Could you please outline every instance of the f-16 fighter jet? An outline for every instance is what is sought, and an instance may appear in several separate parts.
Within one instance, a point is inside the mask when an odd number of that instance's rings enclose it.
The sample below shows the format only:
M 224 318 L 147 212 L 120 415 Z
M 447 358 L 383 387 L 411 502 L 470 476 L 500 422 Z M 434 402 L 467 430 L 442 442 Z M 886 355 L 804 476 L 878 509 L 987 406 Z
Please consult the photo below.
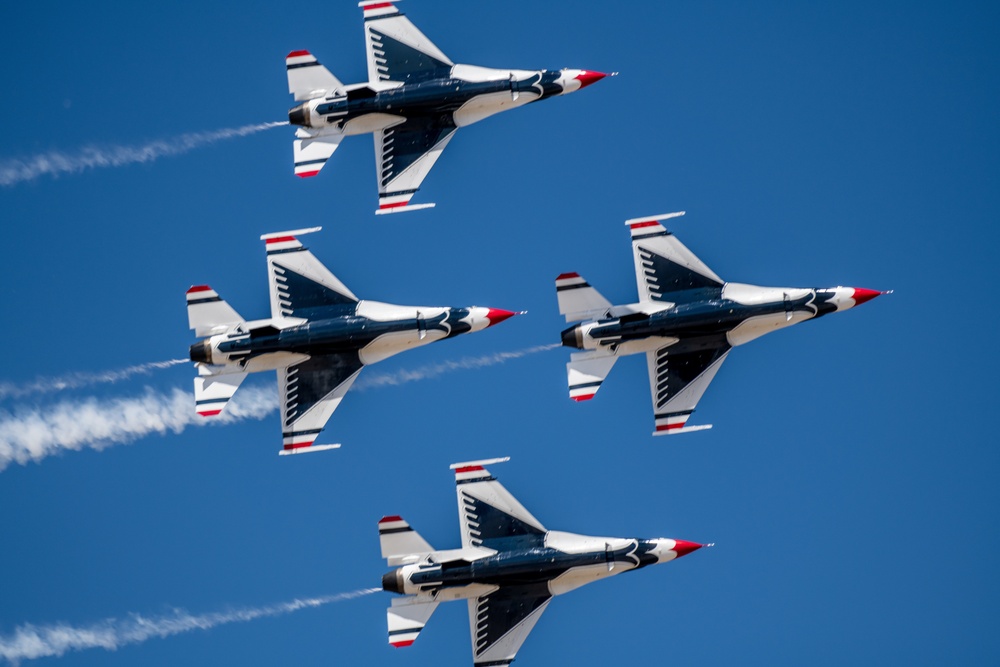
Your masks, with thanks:
M 296 236 L 321 230 L 317 227 L 265 235 L 271 310 L 271 319 L 247 321 L 207 285 L 193 286 L 187 292 L 188 324 L 202 340 L 190 346 L 190 357 L 199 372 L 195 382 L 196 413 L 206 417 L 220 414 L 249 372 L 277 370 L 280 395 L 283 444 L 280 454 L 302 453 L 334 448 L 340 445 L 313 445 L 316 439 L 364 366 L 373 364 L 405 350 L 462 334 L 483 330 L 518 313 L 482 307 L 459 308 L 395 305 L 360 299 L 312 255 Z
M 358 5 L 363 9 L 368 72 L 368 82 L 345 86 L 306 50 L 292 51 L 286 58 L 289 91 L 300 104 L 289 110 L 289 122 L 298 127 L 294 144 L 294 171 L 300 178 L 317 175 L 345 136 L 374 133 L 380 214 L 427 208 L 435 204 L 408 205 L 410 200 L 458 128 L 470 125 L 494 114 L 546 98 L 573 92 L 604 78 L 604 73 L 574 69 L 529 71 L 509 69 L 495 69 L 454 63 L 398 10 L 394 3 L 381 0 L 365 0 Z
M 509 460 L 503 458 L 454 464 L 462 545 L 460 549 L 436 551 L 399 516 L 386 516 L 379 521 L 381 553 L 395 569 L 382 576 L 382 589 L 404 595 L 393 599 L 387 613 L 389 643 L 396 647 L 411 646 L 440 602 L 467 599 L 474 664 L 481 667 L 509 665 L 552 598 L 591 582 L 651 565 L 668 562 L 701 548 L 702 544 L 667 538 L 654 539 L 598 537 L 548 530 L 490 474 L 484 466 Z
M 772 288 L 723 281 L 659 223 L 664 220 L 685 214 L 681 212 L 626 221 L 631 233 L 639 302 L 615 307 L 577 273 L 564 273 L 555 280 L 559 309 L 568 322 L 588 320 L 562 331 L 562 345 L 585 351 L 572 354 L 567 367 L 570 398 L 578 402 L 592 399 L 620 356 L 646 353 L 655 424 L 654 435 L 678 434 L 711 428 L 711 425 L 686 426 L 686 422 L 733 346 L 741 345 L 770 332 L 834 312 L 846 310 L 883 294 L 875 290 L 848 287 L 818 288 Z

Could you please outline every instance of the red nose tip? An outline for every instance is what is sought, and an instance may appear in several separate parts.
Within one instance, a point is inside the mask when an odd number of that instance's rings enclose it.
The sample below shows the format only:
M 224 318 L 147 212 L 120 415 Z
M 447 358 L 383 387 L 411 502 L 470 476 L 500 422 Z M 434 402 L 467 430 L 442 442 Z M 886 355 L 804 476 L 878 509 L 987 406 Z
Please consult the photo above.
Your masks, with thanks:
M 581 82 L 580 88 L 582 88 L 592 84 L 606 77 L 606 74 L 600 72 L 583 70 L 580 74 L 578 74 L 575 78 Z
M 518 314 L 518 313 L 506 310 L 489 308 L 487 315 L 489 322 L 488 327 L 492 326 Z
M 873 290 L 861 288 L 854 288 L 853 300 L 855 301 L 855 305 L 859 305 L 881 295 L 881 292 Z
M 676 544 L 673 549 L 677 554 L 678 558 L 701 548 L 703 545 L 697 543 L 681 540 L 675 540 Z

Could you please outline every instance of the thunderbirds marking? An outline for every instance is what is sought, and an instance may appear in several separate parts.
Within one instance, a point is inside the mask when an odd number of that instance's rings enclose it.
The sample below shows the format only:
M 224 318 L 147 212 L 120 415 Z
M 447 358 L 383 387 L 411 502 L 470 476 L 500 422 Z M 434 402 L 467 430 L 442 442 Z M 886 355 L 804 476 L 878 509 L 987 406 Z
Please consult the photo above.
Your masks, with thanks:
M 396 569 L 382 576 L 383 589 L 400 595 L 387 610 L 388 642 L 395 647 L 411 646 L 440 602 L 467 599 L 474 665 L 509 665 L 552 598 L 594 581 L 655 564 L 668 562 L 701 548 L 702 544 L 667 538 L 652 539 L 597 537 L 547 530 L 484 467 L 509 460 L 504 458 L 454 464 L 462 548 L 436 552 L 401 516 L 385 516 L 378 522 L 382 556 Z
M 265 235 L 272 318 L 247 322 L 208 285 L 194 286 L 187 291 L 189 325 L 202 340 L 190 347 L 190 357 L 199 372 L 195 384 L 196 412 L 205 417 L 221 413 L 248 373 L 277 370 L 280 389 L 284 455 L 335 448 L 340 445 L 314 445 L 316 438 L 363 368 L 408 349 L 463 334 L 480 331 L 519 313 L 482 307 L 458 308 L 395 305 L 359 299 L 300 243 L 297 236 L 320 230 L 315 228 Z
M 861 288 L 771 288 L 723 281 L 659 223 L 664 220 L 685 214 L 681 212 L 626 221 L 631 231 L 639 303 L 614 306 L 577 273 L 563 273 L 555 280 L 559 309 L 568 322 L 588 320 L 562 331 L 563 345 L 585 351 L 573 354 L 567 366 L 570 397 L 577 402 L 592 399 L 620 356 L 646 353 L 655 424 L 654 435 L 676 434 L 711 428 L 711 425 L 686 426 L 686 422 L 733 346 L 741 345 L 767 333 L 811 319 L 851 308 L 885 293 Z
M 491 115 L 543 99 L 573 92 L 602 79 L 606 74 L 584 70 L 566 69 L 556 71 L 496 69 L 454 63 L 388 1 L 367 0 L 358 4 L 363 10 L 369 82 L 345 86 L 306 50 L 292 51 L 286 58 L 289 91 L 300 104 L 289 110 L 289 123 L 298 126 L 294 143 L 294 167 L 296 175 L 307 178 L 318 174 L 345 136 L 374 133 L 380 214 L 428 208 L 435 204 L 408 204 L 458 128 L 470 125 Z

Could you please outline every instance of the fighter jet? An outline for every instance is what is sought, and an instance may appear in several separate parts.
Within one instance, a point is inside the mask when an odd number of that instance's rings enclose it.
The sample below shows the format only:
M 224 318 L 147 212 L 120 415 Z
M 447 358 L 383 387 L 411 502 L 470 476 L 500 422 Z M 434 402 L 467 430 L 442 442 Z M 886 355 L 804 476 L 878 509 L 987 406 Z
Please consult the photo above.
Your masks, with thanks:
M 283 448 L 278 454 L 293 454 L 333 449 L 340 444 L 314 445 L 315 440 L 365 365 L 373 364 L 403 351 L 466 333 L 480 331 L 519 313 L 483 307 L 458 308 L 396 305 L 360 299 L 309 252 L 296 237 L 322 229 L 318 227 L 263 235 L 266 248 L 272 318 L 247 322 L 208 285 L 192 286 L 187 292 L 188 324 L 202 340 L 190 346 L 190 357 L 199 373 L 194 383 L 196 412 L 205 417 L 220 415 L 248 373 L 277 370 L 280 395 Z
M 707 429 L 712 425 L 686 426 L 686 422 L 731 349 L 773 331 L 835 312 L 844 311 L 885 293 L 860 287 L 800 288 L 764 287 L 723 281 L 659 222 L 685 214 L 680 212 L 625 221 L 631 231 L 639 303 L 614 306 L 577 273 L 563 273 L 555 280 L 560 314 L 569 322 L 587 320 L 562 331 L 562 345 L 585 351 L 572 354 L 567 367 L 570 398 L 578 402 L 592 399 L 620 356 L 645 352 L 655 421 L 654 435 L 671 435 Z
M 378 521 L 382 557 L 395 569 L 382 576 L 382 589 L 399 594 L 387 611 L 388 641 L 395 648 L 412 645 L 440 602 L 467 599 L 474 664 L 481 667 L 509 665 L 552 598 L 597 580 L 655 564 L 669 562 L 704 546 L 685 540 L 597 537 L 548 530 L 493 477 L 485 466 L 510 460 L 503 458 L 454 464 L 462 548 L 436 552 L 401 516 L 387 516 Z
M 603 73 L 577 69 L 539 70 L 494 69 L 454 63 L 399 11 L 393 2 L 366 0 L 358 4 L 363 10 L 368 73 L 368 82 L 344 85 L 307 50 L 292 51 L 286 58 L 289 91 L 300 104 L 289 110 L 289 123 L 298 127 L 294 147 L 294 172 L 301 177 L 316 176 L 346 136 L 374 133 L 380 214 L 428 208 L 435 204 L 408 204 L 458 128 L 470 125 L 494 114 L 546 98 L 574 92 L 607 76 Z

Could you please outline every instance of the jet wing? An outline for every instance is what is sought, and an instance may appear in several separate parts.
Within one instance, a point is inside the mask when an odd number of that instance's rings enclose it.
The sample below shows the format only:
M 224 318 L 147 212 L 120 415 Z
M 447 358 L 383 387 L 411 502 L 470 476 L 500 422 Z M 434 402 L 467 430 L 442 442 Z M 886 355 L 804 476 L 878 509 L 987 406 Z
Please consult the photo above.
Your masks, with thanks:
M 718 276 L 659 223 L 663 220 L 684 215 L 684 212 L 627 220 L 631 232 L 637 284 L 640 301 L 671 302 L 671 292 L 707 287 L 722 287 L 724 281 Z
M 439 118 L 417 117 L 408 119 L 402 123 L 374 133 L 374 141 L 378 173 L 379 195 L 379 214 L 399 212 L 430 207 L 434 204 L 408 205 L 409 200 L 418 189 L 457 129 L 452 123 L 442 124 Z
M 518 651 L 551 600 L 552 599 L 546 583 L 502 587 L 486 596 L 468 600 L 470 627 L 474 664 L 478 666 L 493 665 L 509 665 L 514 659 Z
M 541 543 L 547 530 L 483 467 L 488 464 L 502 462 L 508 459 L 491 459 L 493 460 L 453 464 L 451 468 L 455 469 L 460 527 L 463 548 L 480 547 L 493 548 L 498 541 L 509 544 L 509 538 L 518 538 L 522 541 Z
M 312 316 L 336 306 L 353 306 L 359 299 L 297 240 L 297 235 L 320 231 L 320 227 L 273 233 L 261 236 L 266 246 L 272 319 L 295 318 L 308 319 Z
M 305 361 L 277 370 L 280 393 L 283 449 L 279 454 L 287 454 L 317 451 L 321 448 L 312 445 L 364 366 L 356 353 L 315 355 Z M 323 445 L 322 450 L 340 445 Z
M 654 435 L 665 435 L 689 432 L 711 428 L 711 425 L 685 427 L 686 422 L 731 349 L 728 344 L 721 340 L 696 350 L 673 353 L 669 345 L 646 353 L 655 422 Z
M 393 81 L 402 83 L 413 82 L 446 76 L 453 65 L 452 61 L 439 49 L 390 2 L 382 0 L 367 0 L 358 4 L 364 9 L 365 35 L 369 82 Z

